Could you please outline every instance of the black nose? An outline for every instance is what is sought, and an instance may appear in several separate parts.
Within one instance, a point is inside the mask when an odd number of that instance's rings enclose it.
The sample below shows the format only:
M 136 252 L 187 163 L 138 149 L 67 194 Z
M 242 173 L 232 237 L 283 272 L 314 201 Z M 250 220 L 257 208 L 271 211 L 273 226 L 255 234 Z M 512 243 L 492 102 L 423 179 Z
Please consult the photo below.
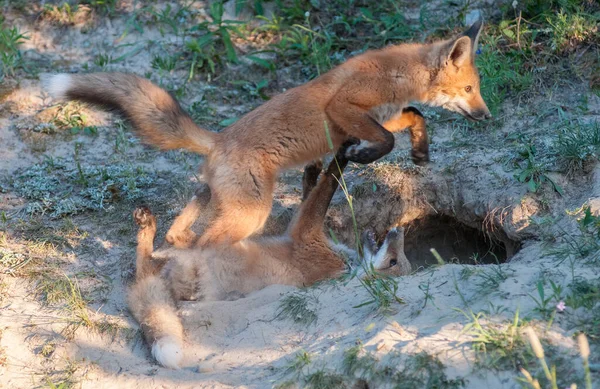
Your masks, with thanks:
M 487 110 L 476 110 L 471 113 L 472 118 L 475 120 L 480 121 L 492 118 L 492 117 L 491 113 Z

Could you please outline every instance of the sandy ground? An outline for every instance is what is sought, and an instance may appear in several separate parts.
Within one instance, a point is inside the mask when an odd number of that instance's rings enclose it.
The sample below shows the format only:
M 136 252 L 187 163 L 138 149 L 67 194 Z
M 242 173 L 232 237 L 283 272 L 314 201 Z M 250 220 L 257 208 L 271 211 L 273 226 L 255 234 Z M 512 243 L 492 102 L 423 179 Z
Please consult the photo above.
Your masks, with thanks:
M 13 189 L 13 181 L 25 170 L 50 158 L 63 158 L 72 164 L 76 156 L 84 167 L 123 164 L 141 167 L 157 177 L 137 202 L 146 201 L 157 211 L 162 230 L 183 205 L 196 184 L 195 170 L 201 159 L 179 152 L 161 153 L 140 144 L 132 134 L 119 128 L 113 117 L 86 109 L 88 122 L 98 126 L 98 136 L 43 133 L 39 126 L 47 123 L 55 103 L 42 93 L 37 76 L 23 78 L 0 104 L 0 209 L 9 219 L 0 248 L 78 279 L 84 297 L 89 301 L 88 316 L 97 323 L 111 323 L 114 332 L 82 327 L 69 332 L 70 314 L 62 307 L 44 303 L 39 292 L 38 273 L 1 273 L 0 332 L 0 387 L 13 388 L 43 387 L 66 379 L 81 388 L 156 388 L 179 387 L 225 388 L 230 387 L 267 388 L 297 377 L 288 368 L 297 353 L 303 350 L 314 356 L 302 373 L 343 371 L 343 353 L 359 342 L 384 365 L 402 366 L 409 357 L 423 351 L 441 359 L 448 379 L 463 378 L 467 388 L 517 388 L 519 372 L 513 369 L 498 371 L 478 369 L 464 312 L 489 312 L 487 322 L 506 324 L 517 313 L 545 331 L 544 337 L 568 371 L 580 373 L 576 344 L 573 339 L 575 311 L 559 312 L 548 329 L 536 314 L 533 296 L 540 279 L 555 280 L 566 288 L 575 276 L 592 281 L 598 278 L 598 268 L 580 263 L 575 267 L 548 254 L 547 237 L 552 236 L 557 247 L 563 233 L 576 234 L 575 220 L 563 211 L 587 204 L 600 207 L 599 167 L 592 167 L 586 175 L 568 177 L 554 172 L 552 178 L 564 188 L 564 197 L 547 188 L 539 194 L 531 194 L 501 162 L 511 157 L 510 135 L 520 131 L 545 139 L 554 136 L 547 128 L 557 118 L 551 115 L 539 120 L 524 106 L 510 107 L 514 114 L 503 119 L 500 127 L 490 132 L 464 133 L 458 121 L 437 120 L 432 138 L 432 163 L 423 168 L 413 166 L 408 157 L 408 136 L 399 133 L 396 150 L 382 162 L 368 167 L 352 166 L 348 172 L 359 228 L 373 227 L 380 234 L 396 222 L 407 226 L 407 240 L 417 273 L 399 278 L 397 295 L 406 303 L 392 305 L 393 310 L 383 315 L 369 305 L 355 308 L 370 297 L 357 280 L 329 282 L 300 291 L 291 287 L 273 286 L 236 301 L 183 303 L 180 309 L 188 336 L 184 368 L 178 372 L 160 367 L 152 360 L 128 311 L 123 297 L 131 275 L 134 257 L 135 229 L 130 216 L 136 202 L 123 202 L 68 217 L 79 231 L 73 242 L 37 251 L 26 226 L 33 223 L 59 232 L 63 221 L 46 215 L 29 217 L 26 211 L 29 200 Z M 12 21 L 32 37 L 23 45 L 26 57 L 68 71 L 84 71 L 82 66 L 121 37 L 127 19 L 98 20 L 85 35 L 80 27 L 60 28 L 11 14 Z M 512 255 L 507 263 L 488 266 L 453 264 L 423 268 L 434 260 L 426 255 L 432 244 L 446 257 L 461 249 L 449 248 L 456 225 L 435 221 L 444 214 L 455 223 L 487 232 L 488 238 L 505 245 Z M 300 168 L 283 174 L 277 189 L 273 216 L 266 232 L 282 231 L 299 201 Z M 145 50 L 109 68 L 116 71 L 155 72 L 149 64 L 156 47 L 143 43 L 160 37 L 160 32 L 146 25 L 143 33 L 132 31 L 119 43 L 139 45 Z M 309 296 L 317 320 L 308 326 L 277 317 L 283 297 L 293 293 Z M 327 224 L 343 242 L 354 244 L 350 216 L 344 197 L 337 194 Z M 549 106 L 564 104 L 582 92 L 579 85 L 539 101 Z M 584 120 L 598 120 L 600 97 L 584 90 L 589 100 Z M 496 284 L 486 285 L 485 275 L 497 268 L 505 276 Z M 433 219 L 429 238 L 419 232 L 419 221 Z M 469 249 L 475 246 L 473 235 L 463 234 L 460 241 Z M 227 112 L 239 112 L 259 103 L 255 101 L 246 106 L 225 107 Z M 115 153 L 116 138 L 122 137 L 125 148 Z M 190 87 L 202 93 L 207 85 L 199 81 Z M 533 223 L 543 217 L 552 218 L 552 224 Z M 440 239 L 445 229 L 452 231 L 449 238 Z M 439 117 L 438 111 L 426 111 L 427 116 Z M 130 48 L 116 49 L 113 57 Z

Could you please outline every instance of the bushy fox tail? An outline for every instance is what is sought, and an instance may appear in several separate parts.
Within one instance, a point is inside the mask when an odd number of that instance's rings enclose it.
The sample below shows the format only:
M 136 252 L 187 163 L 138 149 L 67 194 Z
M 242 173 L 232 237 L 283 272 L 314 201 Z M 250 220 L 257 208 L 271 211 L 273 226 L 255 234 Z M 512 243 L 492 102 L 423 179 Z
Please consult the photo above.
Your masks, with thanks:
M 55 98 L 70 100 L 77 100 L 119 112 L 128 119 L 145 142 L 155 145 L 162 149 L 184 149 L 201 154 L 208 154 L 213 147 L 219 134 L 198 127 L 172 96 L 166 91 L 148 80 L 132 74 L 118 73 L 94 73 L 90 74 L 57 74 L 46 78 L 43 82 L 47 91 Z
M 140 324 L 144 337 L 151 348 L 153 357 L 163 366 L 175 369 L 179 369 L 183 356 L 183 327 L 177 313 L 175 302 L 163 279 L 158 276 L 148 276 L 136 282 L 129 292 L 128 299 L 130 309 L 136 319 Z

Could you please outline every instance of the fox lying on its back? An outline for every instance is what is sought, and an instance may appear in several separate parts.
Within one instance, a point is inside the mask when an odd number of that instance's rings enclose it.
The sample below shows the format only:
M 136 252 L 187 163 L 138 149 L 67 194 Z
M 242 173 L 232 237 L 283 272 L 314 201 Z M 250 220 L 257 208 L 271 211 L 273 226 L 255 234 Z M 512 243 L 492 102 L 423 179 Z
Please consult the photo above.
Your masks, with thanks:
M 328 206 L 338 185 L 338 179 L 347 163 L 345 156 L 346 148 L 342 147 L 335 161 L 331 162 L 326 173 L 314 188 L 320 168 L 308 168 L 304 178 L 306 193 L 310 193 L 300 206 L 285 235 L 278 237 L 248 239 L 231 245 L 205 249 L 199 248 L 185 250 L 173 248 L 153 253 L 153 242 L 156 230 L 156 219 L 146 207 L 134 211 L 134 219 L 139 224 L 136 270 L 136 280 L 128 296 L 129 306 L 134 316 L 139 322 L 146 340 L 152 349 L 152 354 L 161 365 L 178 369 L 183 355 L 183 328 L 177 313 L 176 304 L 177 300 L 220 300 L 235 299 L 272 284 L 307 286 L 324 279 L 341 275 L 345 269 L 344 256 L 359 257 L 353 250 L 329 242 L 323 231 L 323 223 Z M 366 260 L 372 263 L 376 270 L 391 275 L 404 275 L 410 273 L 411 267 L 404 253 L 404 236 L 402 230 L 393 229 L 387 235 L 381 249 L 376 250 L 373 237 L 368 233 L 363 236 Z
M 275 180 L 281 169 L 310 162 L 330 152 L 325 126 L 328 130 L 335 149 L 352 137 L 362 142 L 348 149 L 346 157 L 353 162 L 368 163 L 388 153 L 395 146 L 392 132 L 410 127 L 414 158 L 416 162 L 428 159 L 428 142 L 423 118 L 419 111 L 412 107 L 404 108 L 413 100 L 449 109 L 474 120 L 485 120 L 490 114 L 480 94 L 478 73 L 474 63 L 475 49 L 482 24 L 477 22 L 458 38 L 427 44 L 405 44 L 367 52 L 351 59 L 310 82 L 277 95 L 218 134 L 199 128 L 167 92 L 145 79 L 130 74 L 104 73 L 81 75 L 62 74 L 51 77 L 47 83 L 48 90 L 55 97 L 83 101 L 116 110 L 127 117 L 144 140 L 163 149 L 181 148 L 207 155 L 202 172 L 211 190 L 210 207 L 217 211 L 212 222 L 197 242 L 194 233 L 189 229 L 201 212 L 195 199 L 188 205 L 167 234 L 167 241 L 177 247 L 188 247 L 194 243 L 202 247 L 220 243 L 233 243 L 246 238 L 261 230 L 271 210 Z

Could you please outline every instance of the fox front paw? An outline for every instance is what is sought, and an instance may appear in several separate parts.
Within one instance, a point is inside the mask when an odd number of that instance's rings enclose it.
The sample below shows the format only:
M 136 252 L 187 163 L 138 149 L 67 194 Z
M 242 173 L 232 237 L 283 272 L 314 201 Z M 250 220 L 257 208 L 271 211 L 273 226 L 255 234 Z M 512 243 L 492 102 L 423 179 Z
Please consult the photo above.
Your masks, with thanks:
M 352 145 L 347 148 L 345 152 L 345 157 L 350 161 L 363 164 L 368 164 L 382 157 L 390 152 L 394 146 L 394 138 L 391 133 L 387 133 L 385 141 L 379 142 L 373 142 L 365 140 L 362 140 L 357 144 Z
M 430 161 L 429 156 L 429 152 L 427 151 L 425 152 L 416 150 L 412 150 L 411 155 L 413 163 L 419 166 L 424 166 Z
M 147 206 L 143 206 L 135 209 L 133 213 L 133 217 L 136 224 L 141 228 L 145 228 L 155 224 L 155 217 Z
M 365 230 L 362 235 L 362 241 L 364 252 L 371 255 L 377 251 L 378 244 L 377 243 L 376 236 L 374 230 L 370 229 Z

